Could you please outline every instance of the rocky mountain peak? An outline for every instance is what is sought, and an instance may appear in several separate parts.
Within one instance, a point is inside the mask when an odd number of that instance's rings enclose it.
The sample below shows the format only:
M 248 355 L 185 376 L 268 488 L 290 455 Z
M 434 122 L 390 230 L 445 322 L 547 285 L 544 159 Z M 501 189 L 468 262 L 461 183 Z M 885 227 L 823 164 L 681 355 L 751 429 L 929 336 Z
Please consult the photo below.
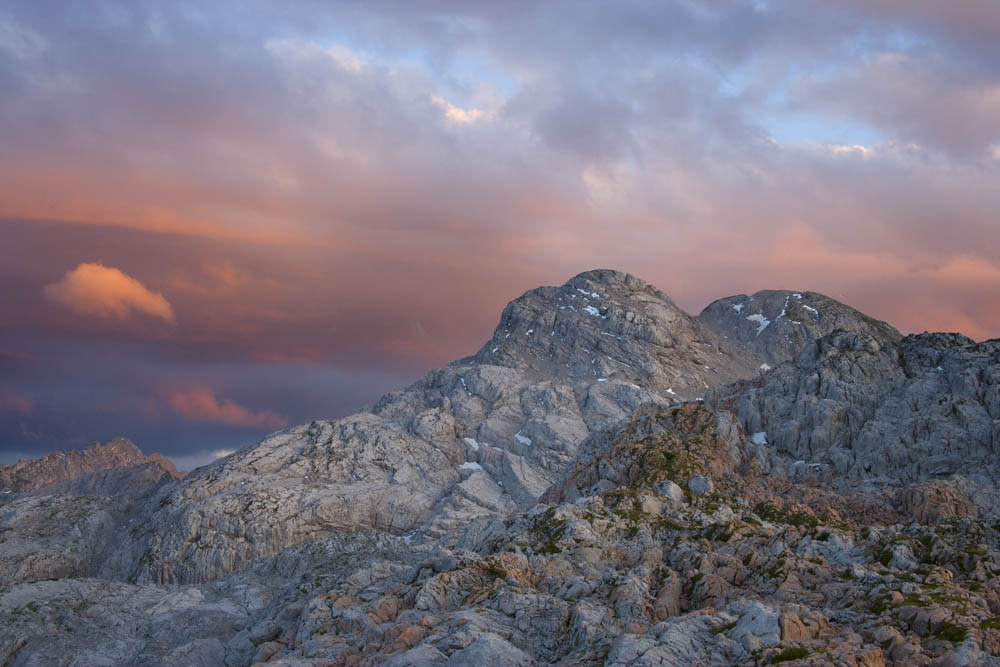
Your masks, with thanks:
M 713 331 L 747 351 L 759 355 L 768 366 L 795 359 L 809 343 L 837 329 L 869 333 L 883 340 L 897 340 L 902 336 L 892 327 L 822 294 L 807 291 L 763 290 L 750 295 L 736 295 L 714 301 L 699 314 L 698 319 Z
M 508 304 L 492 337 L 473 358 L 476 363 L 529 369 L 541 375 L 583 383 L 612 379 L 633 382 L 670 397 L 697 398 L 710 386 L 752 374 L 756 365 L 735 354 L 735 348 L 681 309 L 664 293 L 641 279 L 623 272 L 603 269 L 581 273 L 558 287 L 541 287 L 530 291 Z
M 122 498 L 120 481 L 94 473 L 0 505 L 0 663 L 57 665 L 68 654 L 87 664 L 242 665 L 347 664 L 444 667 L 463 664 L 686 665 L 693 664 L 1000 665 L 1000 340 L 977 343 L 955 333 L 908 336 L 827 297 L 810 292 L 767 291 L 721 299 L 692 318 L 656 288 L 626 273 L 596 269 L 558 286 L 533 289 L 508 304 L 490 341 L 475 355 L 441 367 L 356 415 L 292 427 L 173 482 L 151 480 L 144 495 Z
M 65 483 L 95 472 L 154 463 L 161 467 L 173 479 L 178 479 L 181 475 L 171 461 L 158 454 L 147 456 L 128 438 L 118 437 L 104 443 L 97 443 L 85 449 L 54 452 L 36 460 L 22 460 L 12 465 L 0 465 L 0 493 L 23 493 L 36 491 L 48 486 Z

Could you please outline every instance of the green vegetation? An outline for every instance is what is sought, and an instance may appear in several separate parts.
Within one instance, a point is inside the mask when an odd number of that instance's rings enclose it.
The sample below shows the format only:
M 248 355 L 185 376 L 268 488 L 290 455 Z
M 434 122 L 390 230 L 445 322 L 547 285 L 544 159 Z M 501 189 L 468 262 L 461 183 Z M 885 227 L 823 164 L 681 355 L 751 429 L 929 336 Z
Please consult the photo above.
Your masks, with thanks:
M 984 630 L 990 629 L 995 630 L 1000 630 L 1000 617 L 995 617 L 982 621 L 979 627 Z
M 555 519 L 555 508 L 550 508 L 541 515 L 535 518 L 534 522 L 530 530 L 537 540 L 542 543 L 538 551 L 543 554 L 549 555 L 561 553 L 562 549 L 557 544 L 559 539 L 561 538 L 567 522 L 565 519 Z
M 798 512 L 792 513 L 771 503 L 765 502 L 754 505 L 753 512 L 761 519 L 773 523 L 781 523 L 798 527 L 815 528 L 822 523 L 821 518 L 806 512 Z
M 935 638 L 955 643 L 959 643 L 965 640 L 969 630 L 964 626 L 945 621 L 939 627 L 934 633 Z
M 736 621 L 731 622 L 723 625 L 718 626 L 712 629 L 711 632 L 714 636 L 726 632 L 736 626 Z
M 785 649 L 772 658 L 771 664 L 775 664 L 804 658 L 809 655 L 809 650 L 802 647 L 791 647 Z

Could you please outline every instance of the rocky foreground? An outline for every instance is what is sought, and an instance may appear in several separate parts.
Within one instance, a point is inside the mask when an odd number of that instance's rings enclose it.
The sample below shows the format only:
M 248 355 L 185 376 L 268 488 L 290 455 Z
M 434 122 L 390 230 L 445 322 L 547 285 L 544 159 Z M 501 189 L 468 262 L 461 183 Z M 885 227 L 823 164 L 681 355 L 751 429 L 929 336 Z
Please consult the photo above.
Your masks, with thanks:
M 773 291 L 718 300 L 695 318 L 681 311 L 662 292 L 628 274 L 593 270 L 556 287 L 535 289 L 508 305 L 491 340 L 471 357 L 454 362 L 352 417 L 294 427 L 177 480 L 127 466 L 2 495 L 0 511 L 0 663 L 12 665 L 476 665 L 761 665 L 1000 665 L 1000 469 L 1000 340 L 978 343 L 953 333 L 903 337 L 889 326 L 819 294 Z

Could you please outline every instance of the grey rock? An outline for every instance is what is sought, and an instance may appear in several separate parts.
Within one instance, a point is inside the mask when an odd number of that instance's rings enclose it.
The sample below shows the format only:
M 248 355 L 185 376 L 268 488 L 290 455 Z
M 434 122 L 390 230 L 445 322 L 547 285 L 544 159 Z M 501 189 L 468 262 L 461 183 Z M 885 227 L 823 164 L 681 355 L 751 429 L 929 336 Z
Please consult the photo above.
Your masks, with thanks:
M 1000 614 L 1000 535 L 993 517 L 1000 500 L 997 488 L 998 345 L 950 335 L 899 336 L 893 329 L 819 295 L 771 292 L 722 300 L 692 319 L 658 290 L 627 274 L 594 270 L 558 287 L 538 288 L 509 304 L 489 344 L 351 417 L 296 426 L 174 482 L 149 460 L 84 472 L 38 489 L 7 495 L 0 512 L 0 664 L 226 664 L 315 665 L 601 664 L 620 665 L 748 664 L 770 660 L 793 642 L 830 664 L 995 664 L 1000 638 L 991 620 Z
M 677 484 L 668 479 L 656 483 L 653 488 L 656 492 L 666 496 L 672 501 L 676 503 L 683 503 L 685 500 L 684 490 Z
M 153 463 L 163 474 L 177 480 L 181 475 L 170 461 L 158 454 L 146 456 L 127 438 L 116 438 L 106 443 L 97 443 L 86 449 L 55 452 L 37 460 L 22 460 L 13 465 L 0 465 L 0 494 L 33 492 L 52 485 L 65 483 L 95 472 Z
M 689 490 L 696 496 L 700 497 L 712 493 L 714 490 L 714 485 L 709 478 L 699 475 L 695 475 L 689 479 L 687 485 Z

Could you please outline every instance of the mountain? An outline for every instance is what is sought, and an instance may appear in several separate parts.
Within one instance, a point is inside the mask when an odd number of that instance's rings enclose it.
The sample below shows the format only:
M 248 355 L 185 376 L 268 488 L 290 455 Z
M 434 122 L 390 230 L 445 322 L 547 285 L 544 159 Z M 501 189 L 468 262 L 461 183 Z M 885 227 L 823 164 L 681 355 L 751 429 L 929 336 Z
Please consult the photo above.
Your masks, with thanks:
M 38 460 L 20 461 L 12 466 L 0 466 L 0 578 L 0 586 L 18 583 L 90 575 L 96 562 L 115 540 L 117 531 L 150 494 L 181 477 L 171 462 L 159 454 L 145 455 L 129 439 L 117 438 L 105 443 L 98 443 L 86 449 L 56 452 Z
M 58 526 L 74 531 L 81 548 L 46 581 L 14 571 L 0 590 L 0 659 L 11 664 L 277 665 L 542 665 L 841 664 L 845 665 L 1000 664 L 1000 550 L 997 454 L 1000 447 L 1000 341 L 975 342 L 955 334 L 901 335 L 891 327 L 817 293 L 770 291 L 718 300 L 692 318 L 656 288 L 629 274 L 599 269 L 581 274 L 561 286 L 534 289 L 506 306 L 493 336 L 480 350 L 380 399 L 370 410 L 338 420 L 313 422 L 272 434 L 257 445 L 124 500 L 96 481 L 89 496 L 70 495 L 65 488 L 19 498 L 0 525 L 20 525 L 18 549 L 58 542 Z M 9 531 L 0 533 L 0 553 L 10 541 Z
M 92 473 L 153 463 L 174 479 L 179 479 L 180 475 L 173 463 L 159 454 L 145 455 L 128 438 L 116 438 L 106 443 L 97 443 L 86 449 L 55 452 L 37 460 L 22 460 L 13 465 L 0 465 L 0 494 L 33 492 L 55 484 L 66 483 Z

